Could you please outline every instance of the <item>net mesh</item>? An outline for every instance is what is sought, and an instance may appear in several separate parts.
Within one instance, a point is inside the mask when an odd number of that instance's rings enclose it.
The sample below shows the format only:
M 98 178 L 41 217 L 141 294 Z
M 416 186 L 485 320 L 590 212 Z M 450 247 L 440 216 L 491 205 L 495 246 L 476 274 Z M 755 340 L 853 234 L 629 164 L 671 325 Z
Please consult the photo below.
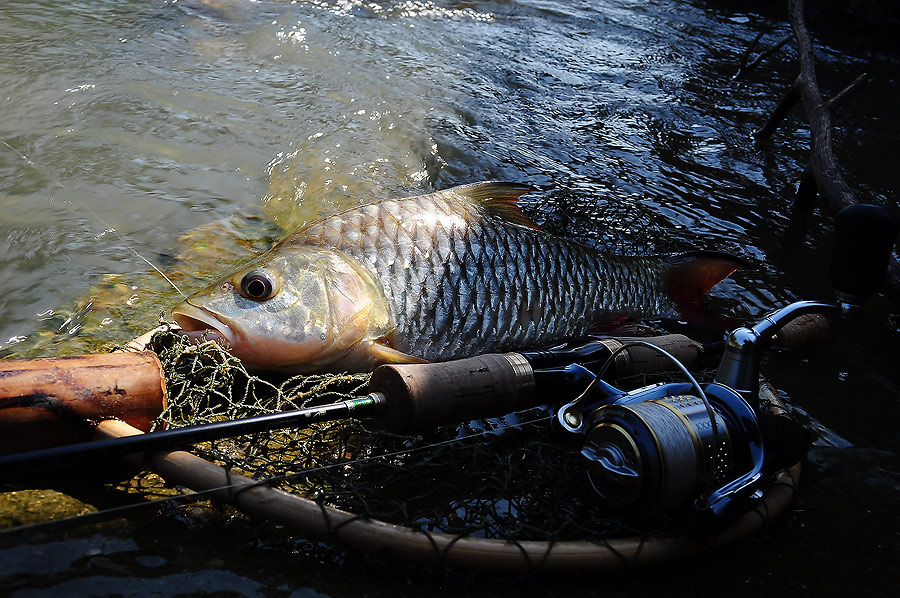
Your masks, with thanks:
M 352 419 L 316 424 L 304 429 L 291 429 L 213 441 L 196 446 L 191 452 L 278 488 L 359 515 L 430 532 L 441 532 L 453 535 L 524 541 L 586 540 L 600 543 L 616 537 L 657 535 L 676 528 L 672 520 L 656 521 L 654 529 L 634 529 L 598 507 L 585 490 L 576 447 L 567 446 L 549 427 L 549 413 L 536 409 L 499 418 L 467 422 L 411 437 L 375 430 L 372 423 Z M 238 360 L 213 341 L 192 344 L 174 332 L 156 334 L 150 345 L 161 357 L 169 391 L 169 405 L 157 422 L 170 428 L 245 417 L 335 402 L 365 395 L 368 374 L 322 374 L 271 379 L 249 373 Z

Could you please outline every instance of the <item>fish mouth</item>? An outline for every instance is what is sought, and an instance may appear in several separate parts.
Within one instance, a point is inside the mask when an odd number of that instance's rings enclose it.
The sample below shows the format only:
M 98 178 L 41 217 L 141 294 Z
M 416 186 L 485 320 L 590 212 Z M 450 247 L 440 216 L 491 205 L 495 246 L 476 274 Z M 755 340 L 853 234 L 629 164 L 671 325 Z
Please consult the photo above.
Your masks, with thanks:
M 179 333 L 192 339 L 218 340 L 222 339 L 234 346 L 235 335 L 230 327 L 208 311 L 185 302 L 172 310 L 172 315 L 176 322 L 181 328 Z

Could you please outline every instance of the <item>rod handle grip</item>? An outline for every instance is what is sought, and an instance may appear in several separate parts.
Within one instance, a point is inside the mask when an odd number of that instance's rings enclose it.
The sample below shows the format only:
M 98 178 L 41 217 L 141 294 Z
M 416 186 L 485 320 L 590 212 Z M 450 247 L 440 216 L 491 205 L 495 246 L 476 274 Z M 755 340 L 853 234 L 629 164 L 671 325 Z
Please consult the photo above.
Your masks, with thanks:
M 673 366 L 670 360 L 658 352 L 644 346 L 629 346 L 614 358 L 615 362 L 612 370 L 616 379 L 638 374 L 644 374 L 655 373 L 672 370 Z M 689 368 L 696 362 L 702 347 L 695 341 L 684 335 L 678 334 L 669 334 L 652 337 L 610 337 L 601 341 L 612 351 L 619 349 L 630 341 L 641 341 L 652 344 L 666 351 L 676 358 L 684 365 Z
M 781 347 L 790 348 L 808 346 L 830 342 L 832 337 L 832 328 L 827 318 L 823 314 L 813 313 L 800 315 L 789 322 L 780 329 L 773 338 L 773 343 Z
M 370 392 L 381 392 L 388 398 L 385 413 L 376 420 L 386 430 L 398 433 L 416 432 L 446 424 L 503 415 L 538 405 L 542 401 L 536 396 L 533 371 L 525 358 L 515 353 L 485 355 L 442 363 L 382 365 L 375 370 L 369 384 Z

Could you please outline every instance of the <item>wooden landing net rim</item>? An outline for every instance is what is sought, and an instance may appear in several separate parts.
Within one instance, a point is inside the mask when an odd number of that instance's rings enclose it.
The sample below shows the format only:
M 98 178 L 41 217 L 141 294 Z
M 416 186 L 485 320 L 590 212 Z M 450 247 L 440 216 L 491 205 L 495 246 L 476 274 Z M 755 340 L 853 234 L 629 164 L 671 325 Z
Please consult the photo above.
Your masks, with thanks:
M 794 496 L 801 468 L 799 463 L 778 473 L 759 504 L 739 517 L 720 533 L 705 538 L 686 535 L 613 539 L 601 542 L 583 541 L 516 541 L 457 536 L 399 526 L 333 508 L 274 488 L 216 465 L 185 451 L 162 451 L 148 455 L 149 463 L 153 470 L 171 484 L 184 486 L 197 491 L 209 491 L 210 498 L 233 505 L 249 516 L 264 518 L 283 525 L 313 539 L 335 540 L 349 547 L 413 563 L 440 563 L 459 568 L 513 572 L 541 571 L 606 570 L 666 562 L 691 556 L 703 550 L 733 543 L 752 534 L 782 513 Z M 97 437 L 106 438 L 142 434 L 139 430 L 121 421 L 107 420 L 98 425 Z M 774 406 L 773 410 L 783 410 L 783 405 L 770 385 L 761 383 L 761 395 Z

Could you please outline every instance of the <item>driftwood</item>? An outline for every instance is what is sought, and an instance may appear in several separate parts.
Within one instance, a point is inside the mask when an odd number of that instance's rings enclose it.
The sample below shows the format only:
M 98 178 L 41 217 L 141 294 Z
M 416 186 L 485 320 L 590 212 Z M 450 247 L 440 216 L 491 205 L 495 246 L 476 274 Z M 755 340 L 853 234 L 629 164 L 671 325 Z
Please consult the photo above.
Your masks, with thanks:
M 802 0 L 789 0 L 789 19 L 797 49 L 800 69 L 798 76 L 780 99 L 768 120 L 754 135 L 758 143 L 770 137 L 797 102 L 802 102 L 809 120 L 811 143 L 810 157 L 802 176 L 797 193 L 797 207 L 804 209 L 812 208 L 815 197 L 819 196 L 830 214 L 835 215 L 846 207 L 857 202 L 855 194 L 844 178 L 841 169 L 834 156 L 832 114 L 844 101 L 865 84 L 868 75 L 862 74 L 828 101 L 824 100 L 816 79 L 812 41 L 804 20 Z M 900 303 L 900 263 L 892 255 L 888 264 L 885 283 L 889 295 L 895 303 Z M 743 66 L 747 59 L 745 54 L 739 73 L 749 70 Z M 784 39 L 773 50 L 784 44 Z M 759 55 L 767 56 L 772 52 Z
M 98 422 L 112 418 L 122 420 L 145 432 L 149 431 L 154 420 L 166 408 L 166 393 L 162 367 L 156 354 L 148 351 L 25 360 L 0 360 L 0 455 L 74 443 L 88 440 Z

